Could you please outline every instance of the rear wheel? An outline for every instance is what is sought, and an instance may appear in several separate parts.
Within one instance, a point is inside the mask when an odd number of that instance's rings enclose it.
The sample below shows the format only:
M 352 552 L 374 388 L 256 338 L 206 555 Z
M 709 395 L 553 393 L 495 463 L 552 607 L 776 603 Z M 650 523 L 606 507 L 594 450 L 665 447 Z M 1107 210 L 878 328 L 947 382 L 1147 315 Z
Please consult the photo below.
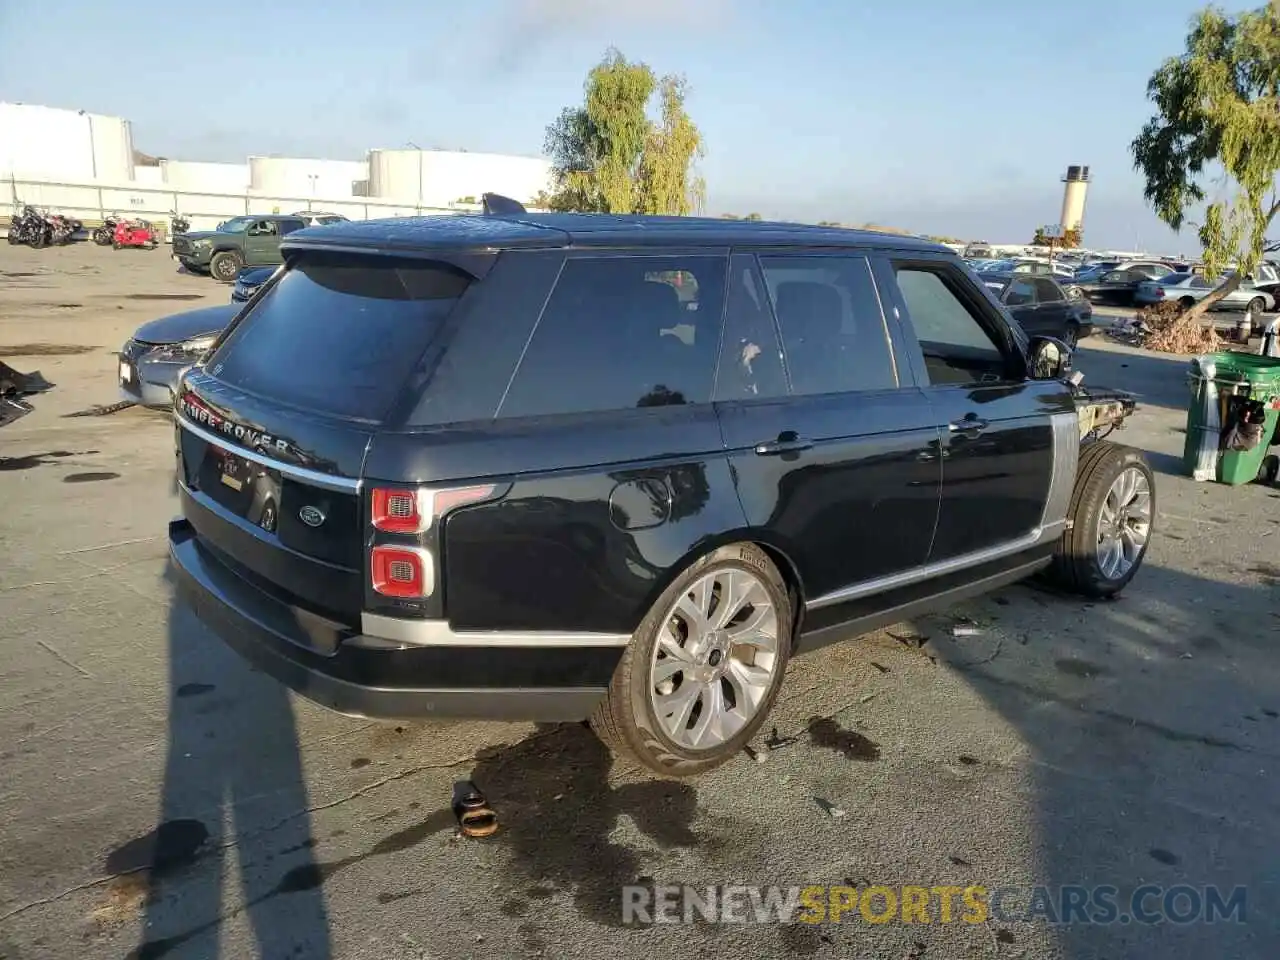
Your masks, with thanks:
M 686 778 L 720 766 L 741 751 L 767 717 L 779 691 L 792 643 L 792 608 L 786 585 L 768 556 L 753 544 L 738 544 L 721 548 L 698 560 L 669 586 L 653 605 L 623 655 L 605 697 L 590 720 L 593 730 L 613 751 L 662 776 Z
M 210 273 L 216 279 L 225 283 L 234 282 L 236 276 L 244 264 L 243 258 L 238 251 L 222 251 L 214 255 L 210 263 Z
M 1115 595 L 1130 582 L 1143 562 L 1153 528 L 1156 505 L 1154 475 L 1140 450 L 1099 440 L 1082 448 L 1073 494 L 1067 516 L 1070 527 L 1062 537 L 1047 575 L 1064 588 L 1095 599 Z
M 1194 298 L 1187 296 L 1183 296 L 1178 302 L 1181 307 L 1185 310 L 1191 308 L 1196 302 Z

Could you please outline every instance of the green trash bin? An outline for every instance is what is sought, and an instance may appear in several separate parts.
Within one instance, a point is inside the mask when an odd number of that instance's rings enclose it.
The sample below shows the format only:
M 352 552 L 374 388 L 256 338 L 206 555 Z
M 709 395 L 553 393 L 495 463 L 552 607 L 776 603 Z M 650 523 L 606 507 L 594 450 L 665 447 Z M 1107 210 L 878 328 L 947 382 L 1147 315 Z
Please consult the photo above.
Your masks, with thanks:
M 1233 352 L 1221 352 L 1197 357 L 1192 361 L 1190 370 L 1191 400 L 1188 408 L 1183 462 L 1186 473 L 1197 479 L 1210 479 L 1200 458 L 1201 444 L 1206 442 L 1216 453 L 1211 477 L 1222 484 L 1237 485 L 1252 482 L 1258 475 L 1269 446 L 1276 439 L 1277 423 L 1280 419 L 1280 358 Z M 1251 450 L 1221 450 L 1221 443 L 1227 424 L 1229 407 L 1232 397 L 1242 397 L 1263 402 L 1266 408 L 1261 442 Z

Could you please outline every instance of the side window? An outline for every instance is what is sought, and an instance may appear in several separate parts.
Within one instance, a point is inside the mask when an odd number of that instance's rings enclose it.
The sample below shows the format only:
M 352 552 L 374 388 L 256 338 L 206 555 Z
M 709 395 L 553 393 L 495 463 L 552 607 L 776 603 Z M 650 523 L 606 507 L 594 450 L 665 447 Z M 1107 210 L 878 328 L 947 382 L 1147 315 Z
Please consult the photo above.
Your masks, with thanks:
M 1036 303 L 1036 290 L 1031 280 L 1027 279 L 1015 279 L 1010 285 L 1005 301 L 1007 306 L 1016 307 L 1030 305 Z
M 719 341 L 726 263 L 724 257 L 617 257 L 569 258 L 526 348 L 497 414 L 500 418 L 622 410 L 640 407 L 709 402 Z
M 301 220 L 280 221 L 280 231 L 281 235 L 287 235 L 295 231 L 303 228 L 306 224 Z
M 1037 299 L 1040 303 L 1055 302 L 1059 302 L 1065 299 L 1061 290 L 1055 283 L 1050 280 L 1044 279 L 1036 279 L 1035 283 Z
M 1197 275 L 1192 278 L 1191 287 L 1199 289 L 1211 289 L 1213 285 L 1201 275 Z
M 754 257 L 748 254 L 738 254 L 731 258 L 725 324 L 716 379 L 715 400 L 724 401 L 785 396 L 788 391 L 776 329 L 765 289 L 757 270 Z
M 269 236 L 276 235 L 277 230 L 275 221 L 257 221 L 250 226 L 247 232 L 248 236 Z
M 913 328 L 920 342 L 930 383 L 934 385 L 1000 382 L 1008 377 L 1008 361 L 993 338 L 952 287 L 956 282 L 941 272 L 922 267 L 894 264 L 897 282 Z
M 765 280 L 773 302 L 793 394 L 800 395 L 890 389 L 899 385 L 887 330 L 868 261 L 862 256 L 834 257 L 761 257 Z

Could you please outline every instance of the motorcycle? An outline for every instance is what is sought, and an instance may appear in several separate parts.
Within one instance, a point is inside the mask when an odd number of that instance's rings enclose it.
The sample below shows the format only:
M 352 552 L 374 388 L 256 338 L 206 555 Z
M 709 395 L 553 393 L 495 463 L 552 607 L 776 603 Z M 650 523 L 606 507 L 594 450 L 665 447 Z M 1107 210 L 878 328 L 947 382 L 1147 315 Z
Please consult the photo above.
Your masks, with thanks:
M 82 227 L 82 223 L 78 220 L 60 215 L 52 215 L 47 218 L 50 226 L 50 242 L 57 245 L 67 245 L 73 242 L 76 235 Z
M 157 236 L 151 224 L 144 219 L 120 221 L 116 226 L 112 241 L 113 249 L 118 250 L 124 247 L 144 247 L 148 249 L 154 249 L 158 244 Z
M 175 236 L 180 234 L 184 234 L 190 231 L 190 220 L 186 217 L 181 215 L 176 211 L 171 211 L 170 230 L 171 235 Z
M 92 239 L 95 244 L 102 246 L 112 245 L 117 225 L 125 220 L 119 213 L 113 213 L 104 218 L 103 225 L 93 230 Z
M 20 373 L 0 360 L 0 427 L 6 426 L 32 411 L 32 406 L 23 397 L 47 391 L 53 387 L 39 372 L 28 374 Z
M 38 249 L 49 245 L 52 239 L 52 231 L 50 221 L 31 205 L 25 205 L 21 213 L 12 217 L 7 239 L 11 245 L 25 244 Z

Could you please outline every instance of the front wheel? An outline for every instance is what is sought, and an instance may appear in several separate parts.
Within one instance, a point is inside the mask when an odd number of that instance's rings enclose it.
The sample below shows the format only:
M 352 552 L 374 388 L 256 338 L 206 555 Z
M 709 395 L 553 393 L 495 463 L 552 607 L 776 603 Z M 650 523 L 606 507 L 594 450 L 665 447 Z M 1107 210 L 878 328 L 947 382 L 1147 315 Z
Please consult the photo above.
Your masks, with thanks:
M 1189 309 L 1196 304 L 1195 298 L 1183 296 L 1178 302 L 1183 309 Z
M 214 255 L 210 263 L 210 272 L 213 277 L 221 282 L 228 283 L 234 282 L 236 276 L 244 264 L 242 256 L 237 251 L 223 251 Z
M 722 547 L 693 563 L 656 600 L 623 655 L 604 698 L 591 718 L 592 729 L 613 751 L 664 777 L 687 777 L 710 771 L 740 752 L 767 717 L 779 691 L 791 648 L 793 619 L 790 596 L 781 575 L 766 554 L 751 543 Z
M 1067 519 L 1070 527 L 1062 536 L 1047 575 L 1061 587 L 1091 598 L 1106 598 L 1119 592 L 1132 580 L 1144 560 L 1152 532 L 1156 508 L 1154 476 L 1143 454 L 1135 449 L 1099 440 L 1082 448 Z

